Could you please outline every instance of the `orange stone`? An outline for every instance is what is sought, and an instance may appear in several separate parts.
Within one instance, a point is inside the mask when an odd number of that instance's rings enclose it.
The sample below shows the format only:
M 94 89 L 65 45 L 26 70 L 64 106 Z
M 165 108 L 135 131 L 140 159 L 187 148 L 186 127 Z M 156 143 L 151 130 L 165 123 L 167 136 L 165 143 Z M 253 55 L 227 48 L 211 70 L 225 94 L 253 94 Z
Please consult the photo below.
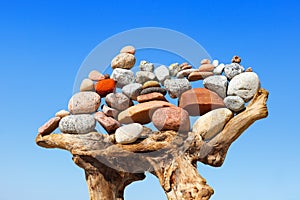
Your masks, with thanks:
M 105 97 L 107 94 L 112 93 L 114 92 L 116 87 L 116 83 L 115 80 L 108 78 L 109 79 L 104 79 L 97 82 L 95 86 L 95 89 L 98 94 L 102 97 Z
M 199 71 L 202 72 L 212 72 L 214 69 L 215 68 L 214 65 L 210 64 L 203 64 L 199 67 Z
M 156 100 L 167 101 L 163 94 L 158 92 L 153 92 L 151 93 L 140 95 L 137 97 L 137 101 L 140 103 L 143 103 L 144 102 Z
M 207 89 L 203 88 L 196 88 L 187 91 L 182 94 L 178 103 L 179 107 L 183 108 L 184 109 L 192 116 L 196 116 L 203 115 L 208 112 L 215 109 L 225 107 L 225 105 L 222 98 L 215 93 Z

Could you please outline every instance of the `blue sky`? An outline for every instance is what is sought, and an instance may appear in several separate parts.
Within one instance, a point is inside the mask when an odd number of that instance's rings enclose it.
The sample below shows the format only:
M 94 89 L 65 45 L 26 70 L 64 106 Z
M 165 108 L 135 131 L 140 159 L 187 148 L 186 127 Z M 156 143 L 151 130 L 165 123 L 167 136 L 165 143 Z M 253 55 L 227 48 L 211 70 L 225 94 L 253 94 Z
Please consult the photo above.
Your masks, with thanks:
M 296 1 L 212 1 L 110 1 L 2 1 L 0 3 L 0 70 L 0 87 L 1 95 L 0 102 L 2 113 L 0 131 L 1 136 L 0 147 L 3 156 L 0 167 L 0 200 L 38 199 L 51 200 L 69 199 L 78 200 L 89 199 L 82 170 L 74 165 L 68 152 L 57 150 L 48 150 L 40 148 L 34 143 L 38 127 L 62 108 L 67 108 L 67 103 L 72 94 L 75 78 L 81 64 L 87 55 L 101 42 L 113 35 L 130 29 L 142 27 L 164 27 L 184 33 L 200 43 L 212 57 L 228 63 L 232 56 L 238 54 L 243 58 L 243 65 L 252 67 L 259 75 L 263 87 L 269 90 L 270 94 L 268 103 L 269 117 L 254 124 L 232 145 L 224 165 L 220 168 L 213 168 L 199 164 L 199 172 L 215 190 L 212 199 L 250 200 L 254 199 L 291 200 L 299 199 L 300 162 L 299 149 L 299 108 L 298 104 L 299 95 L 300 15 L 300 3 Z M 165 199 L 164 194 L 155 178 L 148 174 L 146 181 L 133 183 L 125 192 L 125 197 L 132 200 Z M 154 62 L 167 62 L 161 56 Z

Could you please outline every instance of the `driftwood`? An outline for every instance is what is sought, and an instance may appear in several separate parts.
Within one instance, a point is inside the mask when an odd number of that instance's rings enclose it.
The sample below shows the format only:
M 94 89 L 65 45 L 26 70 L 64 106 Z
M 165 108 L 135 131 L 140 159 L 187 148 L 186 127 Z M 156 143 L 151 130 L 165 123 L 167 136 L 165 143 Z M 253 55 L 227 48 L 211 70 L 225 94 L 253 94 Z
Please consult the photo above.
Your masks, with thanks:
M 143 180 L 145 177 L 144 173 L 147 171 L 155 175 L 158 179 L 169 200 L 194 199 L 199 199 L 204 200 L 209 199 L 214 192 L 212 188 L 206 184 L 206 180 L 200 176 L 197 170 L 197 161 L 214 167 L 218 167 L 222 165 L 225 159 L 227 151 L 232 143 L 252 124 L 257 120 L 267 117 L 268 113 L 266 102 L 268 97 L 268 93 L 265 89 L 260 89 L 244 111 L 240 113 L 230 120 L 219 134 L 209 141 L 203 141 L 200 135 L 192 132 L 186 133 L 178 133 L 173 131 L 155 132 L 149 134 L 145 139 L 140 139 L 133 144 L 125 145 L 115 144 L 113 135 L 101 134 L 95 132 L 83 135 L 59 134 L 52 134 L 44 136 L 38 135 L 35 142 L 40 146 L 47 148 L 55 148 L 64 149 L 71 152 L 73 156 L 73 160 L 77 165 L 85 170 L 85 173 L 91 200 L 121 200 L 126 186 L 135 181 Z

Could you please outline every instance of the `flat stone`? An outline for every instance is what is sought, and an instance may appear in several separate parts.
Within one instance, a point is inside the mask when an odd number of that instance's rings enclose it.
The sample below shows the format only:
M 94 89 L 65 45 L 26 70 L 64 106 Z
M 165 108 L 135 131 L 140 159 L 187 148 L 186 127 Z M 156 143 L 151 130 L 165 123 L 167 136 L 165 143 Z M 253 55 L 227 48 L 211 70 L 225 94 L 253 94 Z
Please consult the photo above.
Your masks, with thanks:
M 165 88 L 157 87 L 149 87 L 151 88 L 146 88 L 141 91 L 140 95 L 149 94 L 149 93 L 158 92 L 164 95 L 166 95 L 167 92 Z
M 233 63 L 225 65 L 224 72 L 225 76 L 230 80 L 231 79 L 235 76 L 242 73 L 243 71 L 244 73 L 244 68 L 240 65 L 237 63 Z
M 215 68 L 216 67 L 219 65 L 219 61 L 217 60 L 213 60 L 212 64 Z
M 169 70 L 170 76 L 171 76 L 175 77 L 180 70 L 181 70 L 181 68 L 178 63 L 174 63 L 169 66 Z
M 136 73 L 136 82 L 142 84 L 143 84 L 148 81 L 151 81 L 156 80 L 156 77 L 154 73 L 147 71 L 139 71 L 137 72 Z
M 95 120 L 98 121 L 99 124 L 106 130 L 108 134 L 111 134 L 115 132 L 117 128 L 119 128 L 121 126 L 119 122 L 113 118 L 111 117 L 106 116 L 103 112 L 96 112 L 94 115 Z
M 199 72 L 199 69 L 187 69 L 185 70 L 179 71 L 176 76 L 178 78 L 182 78 L 187 77 L 193 72 Z
M 135 49 L 133 46 L 128 45 L 128 46 L 123 47 L 120 51 L 120 53 L 129 53 L 134 55 L 136 50 Z
M 225 99 L 227 90 L 228 82 L 226 77 L 221 75 L 217 75 L 215 76 L 211 76 L 204 79 L 203 82 L 204 87 L 216 93 L 222 98 Z
M 175 98 L 180 97 L 181 94 L 186 91 L 192 88 L 189 82 L 186 78 L 182 78 L 180 79 L 169 79 L 165 80 L 164 85 L 169 93 L 169 94 L 171 98 Z
M 215 109 L 225 107 L 225 105 L 222 98 L 214 92 L 211 91 L 205 88 L 196 88 L 187 91 L 182 94 L 179 101 L 179 107 L 180 107 L 186 110 L 192 116 L 196 116 L 203 115 L 208 112 Z
M 118 68 L 117 68 L 113 70 L 111 77 L 113 79 L 117 82 L 117 86 L 118 88 L 122 88 L 122 87 L 131 83 L 134 83 L 135 80 L 134 73 L 130 70 Z
M 43 136 L 51 134 L 57 127 L 58 129 L 59 121 L 62 119 L 59 117 L 54 117 L 50 119 L 38 129 L 38 133 Z
M 150 122 L 151 122 L 151 118 L 154 111 L 159 108 L 164 107 L 169 107 L 176 106 L 172 104 L 164 101 L 147 101 L 149 102 L 140 103 L 130 107 L 127 109 L 121 112 L 118 116 L 118 121 L 123 124 L 128 124 L 134 122 L 142 124 L 146 124 Z
M 194 124 L 192 130 L 192 132 L 194 132 L 201 135 L 204 140 L 208 140 L 212 138 L 216 135 L 223 129 L 226 124 L 233 116 L 233 114 L 229 109 L 225 108 L 218 108 L 220 109 L 213 110 L 198 118 Z
M 163 101 L 167 101 L 163 94 L 162 94 L 158 92 L 153 92 L 151 93 L 140 95 L 137 97 L 137 101 L 140 103 L 146 102 L 149 101 L 158 100 Z
M 192 65 L 185 65 L 181 67 L 181 70 L 192 69 Z
M 101 101 L 101 97 L 95 92 L 79 92 L 72 96 L 72 97 L 69 102 L 68 107 L 69 111 L 73 114 L 83 114 L 94 113 L 99 108 Z
M 210 64 L 203 64 L 199 67 L 199 71 L 202 72 L 213 72 L 214 68 L 215 68 L 214 65 Z
M 81 92 L 86 91 L 94 91 L 94 82 L 92 80 L 88 79 L 83 79 L 80 86 L 80 90 Z
M 120 111 L 124 110 L 133 105 L 133 103 L 127 96 L 122 93 L 111 93 L 106 96 L 105 101 L 108 106 L 116 109 Z
M 252 68 L 250 67 L 249 67 L 244 71 L 247 72 L 253 72 Z
M 81 114 L 79 115 L 70 115 L 65 117 L 60 120 L 59 124 L 59 128 L 63 133 L 76 134 L 85 134 L 94 131 L 96 124 L 96 122 L 93 116 L 94 115 L 86 114 Z
M 160 87 L 160 83 L 157 81 L 148 81 L 143 84 L 142 89 L 145 89 L 151 87 Z
M 190 129 L 190 123 L 189 116 L 188 112 L 183 109 L 179 107 L 167 107 L 163 108 L 160 108 L 155 111 L 152 116 L 152 121 L 154 125 L 157 129 L 161 131 L 168 130 L 172 130 L 180 132 L 188 132 Z
M 150 63 L 144 60 L 143 59 L 140 63 L 140 67 L 139 65 L 140 71 L 144 71 L 153 72 L 154 70 L 154 64 L 152 63 Z
M 55 116 L 61 118 L 62 118 L 66 116 L 70 115 L 70 112 L 65 110 L 61 110 L 57 112 L 56 112 Z
M 138 95 L 140 95 L 141 90 L 142 92 L 142 86 L 143 88 L 142 84 L 136 83 L 130 83 L 132 84 L 125 85 L 122 89 L 122 93 L 126 95 L 128 97 L 133 100 L 136 100 Z
M 227 108 L 234 112 L 238 112 L 244 109 L 245 107 L 245 103 L 243 99 L 241 97 L 237 96 L 228 96 L 224 99 L 224 103 Z
M 89 73 L 88 77 L 90 80 L 95 81 L 99 81 L 105 79 L 105 76 L 98 71 L 97 70 L 93 70 Z
M 250 101 L 257 92 L 260 87 L 260 82 L 257 74 L 253 72 L 245 72 L 236 76 L 229 82 L 227 94 L 229 96 L 239 96 L 246 102 Z
M 135 56 L 133 54 L 127 53 L 121 53 L 119 54 L 115 57 L 113 59 L 111 63 L 111 67 L 114 69 L 117 68 L 127 69 L 131 69 L 134 65 L 136 61 Z
M 215 75 L 221 75 L 222 74 L 225 67 L 226 66 L 222 63 L 216 67 L 213 72 Z
M 140 136 L 143 131 L 143 126 L 140 124 L 136 123 L 132 123 L 132 124 L 125 125 L 117 129 L 115 135 L 116 142 L 120 144 L 127 144 L 135 142 Z
M 194 71 L 196 72 L 191 72 L 193 73 L 189 74 L 188 79 L 189 81 L 193 81 L 204 80 L 206 78 L 215 75 L 211 72 L 204 72 Z
M 104 79 L 97 82 L 95 86 L 95 90 L 101 97 L 105 97 L 107 94 L 115 92 L 116 86 L 116 81 L 112 79 L 108 78 L 106 79 Z
M 163 83 L 166 79 L 170 78 L 170 74 L 169 69 L 164 65 L 162 65 L 158 67 L 154 70 L 155 75 L 160 83 Z
M 119 113 L 119 111 L 104 104 L 102 106 L 102 110 L 105 115 L 109 117 L 111 117 L 115 119 L 117 119 L 117 117 Z
M 212 62 L 208 59 L 202 59 L 200 63 L 202 65 L 206 64 L 210 64 Z

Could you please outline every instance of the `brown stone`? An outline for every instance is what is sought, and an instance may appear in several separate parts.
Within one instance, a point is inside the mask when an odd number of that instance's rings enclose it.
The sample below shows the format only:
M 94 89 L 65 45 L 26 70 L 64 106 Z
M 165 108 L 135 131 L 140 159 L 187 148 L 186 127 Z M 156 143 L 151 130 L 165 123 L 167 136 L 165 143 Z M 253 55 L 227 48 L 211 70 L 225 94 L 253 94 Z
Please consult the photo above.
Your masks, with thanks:
M 190 69 L 193 67 L 190 65 L 185 65 L 181 67 L 181 70 Z
M 148 101 L 150 102 L 146 102 L 135 105 L 121 112 L 118 116 L 118 121 L 121 123 L 126 124 L 136 122 L 136 123 L 145 124 L 151 122 L 151 117 L 154 111 L 159 108 L 164 107 L 169 107 L 176 106 L 172 104 L 164 101 Z
M 215 68 L 214 65 L 210 64 L 203 64 L 199 67 L 199 71 L 202 72 L 212 72 L 214 69 Z
M 125 95 L 126 94 L 120 93 L 111 93 L 106 96 L 105 101 L 108 106 L 118 110 L 120 111 L 124 110 L 133 105 L 133 104 L 132 100 Z
M 134 55 L 135 53 L 135 48 L 132 46 L 129 45 L 124 47 L 120 50 L 120 53 L 129 53 Z
M 160 87 L 160 83 L 157 81 L 148 81 L 143 84 L 142 89 L 145 89 L 151 87 Z
M 137 97 L 137 101 L 140 103 L 146 102 L 149 101 L 158 100 L 163 101 L 167 101 L 163 94 L 162 94 L 158 92 L 151 92 L 153 93 L 143 94 L 145 95 L 140 95 Z
M 102 111 L 106 116 L 111 117 L 115 119 L 117 119 L 117 117 L 119 113 L 119 111 L 104 104 L 102 106 Z
M 38 133 L 43 136 L 51 134 L 57 127 L 58 129 L 59 122 L 61 118 L 59 117 L 53 117 L 44 124 L 38 129 Z
M 106 116 L 103 112 L 96 112 L 94 115 L 95 120 L 97 120 L 102 127 L 110 134 L 115 132 L 115 130 L 121 126 L 119 122 L 111 117 Z
M 188 79 L 190 81 L 194 81 L 203 80 L 208 77 L 211 76 L 215 75 L 214 74 L 213 72 L 191 72 L 193 73 L 189 74 Z
M 105 79 L 105 76 L 98 71 L 97 70 L 93 70 L 89 73 L 88 77 L 90 80 L 95 81 L 99 81 Z
M 210 64 L 212 62 L 208 59 L 205 59 L 201 60 L 200 64 L 202 65 L 206 64 Z
M 232 61 L 231 59 L 232 63 L 239 63 L 237 64 L 241 63 L 241 58 L 238 56 L 233 56 Z
M 253 72 L 252 68 L 250 67 L 246 69 L 245 72 Z
M 181 108 L 185 109 L 192 116 L 197 116 L 202 115 L 212 110 L 219 108 L 225 107 L 224 102 L 223 104 L 223 99 L 220 97 L 215 93 L 207 89 L 203 88 L 197 88 L 186 91 L 182 94 L 178 104 Z
M 160 108 L 155 111 L 152 116 L 152 121 L 154 125 L 157 129 L 162 131 L 167 130 L 172 130 L 182 132 L 187 132 L 190 130 L 190 126 L 189 113 L 185 110 L 179 107 L 166 107 L 164 108 Z

